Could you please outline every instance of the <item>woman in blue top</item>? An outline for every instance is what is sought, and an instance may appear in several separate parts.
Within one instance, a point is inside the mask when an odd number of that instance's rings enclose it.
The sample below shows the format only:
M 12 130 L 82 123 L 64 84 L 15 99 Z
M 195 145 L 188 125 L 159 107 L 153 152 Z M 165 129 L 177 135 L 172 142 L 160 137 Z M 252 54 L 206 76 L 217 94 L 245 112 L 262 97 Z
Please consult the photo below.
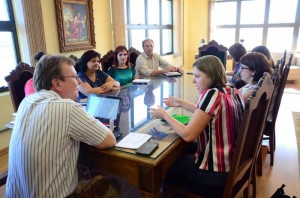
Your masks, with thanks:
M 119 82 L 121 86 L 132 82 L 132 80 L 136 78 L 136 72 L 134 67 L 130 62 L 129 54 L 127 49 L 125 46 L 119 45 L 115 50 L 114 58 L 112 67 L 109 68 L 108 73 L 110 76 Z
M 93 50 L 88 50 L 82 55 L 78 64 L 79 64 L 80 71 L 77 76 L 81 79 L 82 83 L 79 87 L 79 98 L 77 99 L 82 99 L 87 97 L 90 94 L 100 94 L 108 92 L 112 90 L 115 90 L 120 88 L 120 82 L 116 81 L 110 76 L 106 73 L 100 70 L 100 54 L 97 52 Z
M 242 44 L 238 43 L 234 43 L 228 50 L 229 54 L 232 58 L 236 65 L 236 67 L 234 71 L 227 71 L 226 73 L 226 77 L 228 84 L 237 88 L 238 89 L 244 86 L 246 84 L 241 80 L 240 71 L 239 73 L 241 66 L 240 61 L 241 57 L 247 53 L 246 49 L 245 48 Z

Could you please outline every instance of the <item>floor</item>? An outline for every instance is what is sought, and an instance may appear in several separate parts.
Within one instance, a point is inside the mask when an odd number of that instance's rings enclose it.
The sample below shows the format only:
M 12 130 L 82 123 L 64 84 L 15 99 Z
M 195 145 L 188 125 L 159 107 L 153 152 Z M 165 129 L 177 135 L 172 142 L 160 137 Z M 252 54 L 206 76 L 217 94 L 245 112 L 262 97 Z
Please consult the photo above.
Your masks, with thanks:
M 298 159 L 298 154 L 295 136 L 293 119 L 291 111 L 300 111 L 300 107 L 299 103 L 300 99 L 300 82 L 292 84 L 287 84 L 283 97 L 277 120 L 276 129 L 276 146 L 275 159 L 273 167 L 269 167 L 269 159 L 267 156 L 266 162 L 263 169 L 263 176 L 257 178 L 257 198 L 271 197 L 274 192 L 283 184 L 287 185 L 284 189 L 286 194 L 290 196 L 295 196 L 300 197 L 300 177 Z M 5 191 L 5 186 L 0 187 L 0 198 L 4 197 Z
M 284 189 L 286 194 L 290 196 L 295 196 L 300 197 L 300 177 L 298 159 L 298 151 L 296 142 L 294 125 L 292 115 L 292 111 L 296 111 L 300 112 L 300 107 L 299 103 L 300 99 L 300 82 L 296 83 L 286 85 L 276 123 L 276 147 L 274 163 L 273 168 L 269 164 L 269 157 L 267 157 L 264 167 L 262 177 L 257 177 L 257 198 L 270 197 L 282 184 L 286 185 Z

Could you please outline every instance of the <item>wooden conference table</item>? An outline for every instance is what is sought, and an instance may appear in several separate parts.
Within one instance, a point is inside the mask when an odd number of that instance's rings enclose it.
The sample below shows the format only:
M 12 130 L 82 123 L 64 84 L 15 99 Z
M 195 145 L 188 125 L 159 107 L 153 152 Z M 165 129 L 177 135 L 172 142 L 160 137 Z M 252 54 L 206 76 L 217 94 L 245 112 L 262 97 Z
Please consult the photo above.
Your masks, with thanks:
M 111 149 L 100 150 L 86 144 L 82 144 L 80 149 L 79 162 L 94 168 L 98 168 L 113 174 L 125 177 L 130 183 L 138 188 L 144 197 L 157 197 L 158 195 L 162 180 L 165 176 L 169 168 L 180 156 L 186 143 L 174 133 L 173 129 L 167 124 L 159 120 L 152 120 L 148 112 L 151 105 L 159 105 L 165 108 L 171 113 L 186 114 L 181 108 L 169 108 L 163 104 L 162 99 L 170 95 L 182 98 L 188 98 L 183 94 L 194 92 L 194 100 L 196 95 L 189 76 L 176 77 L 178 78 L 159 77 L 151 78 L 150 85 L 132 85 L 122 88 L 119 93 L 113 94 L 123 97 L 123 104 L 120 125 L 120 131 L 126 135 L 130 132 L 141 133 L 147 133 L 152 135 L 152 140 L 159 142 L 159 148 L 150 156 L 145 157 L 135 154 L 135 150 L 119 148 L 115 147 Z M 189 78 L 185 87 L 184 78 Z M 193 87 L 188 90 L 187 87 Z

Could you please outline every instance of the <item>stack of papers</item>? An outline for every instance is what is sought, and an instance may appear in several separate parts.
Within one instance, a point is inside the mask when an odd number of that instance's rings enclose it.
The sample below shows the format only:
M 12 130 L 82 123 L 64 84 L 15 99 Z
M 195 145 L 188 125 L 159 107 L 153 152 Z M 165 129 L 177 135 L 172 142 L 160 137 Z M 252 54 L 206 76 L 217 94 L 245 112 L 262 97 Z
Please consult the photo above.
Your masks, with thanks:
M 165 76 L 172 77 L 181 76 L 183 75 L 179 72 L 168 72 L 164 73 Z
M 148 85 L 150 83 L 150 79 L 136 79 L 132 81 L 132 84 L 139 85 Z
M 149 140 L 152 136 L 148 134 L 136 133 L 132 132 L 127 135 L 119 142 L 118 142 L 116 146 L 119 147 L 133 149 L 137 149 L 143 144 Z

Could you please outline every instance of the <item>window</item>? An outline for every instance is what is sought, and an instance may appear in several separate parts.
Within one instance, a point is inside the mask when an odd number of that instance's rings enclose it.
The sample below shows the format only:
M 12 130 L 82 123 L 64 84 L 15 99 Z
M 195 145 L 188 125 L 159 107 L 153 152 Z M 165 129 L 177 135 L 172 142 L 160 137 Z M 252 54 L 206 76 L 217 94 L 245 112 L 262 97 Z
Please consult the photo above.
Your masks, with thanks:
M 229 47 L 234 43 L 244 40 L 243 44 L 248 51 L 259 45 L 265 45 L 269 48 L 271 52 L 278 52 L 282 53 L 285 49 L 288 51 L 300 51 L 299 41 L 300 13 L 300 5 L 297 6 L 298 0 L 291 0 L 287 1 L 277 0 L 216 0 L 212 7 L 212 19 L 211 23 L 212 27 L 210 38 L 227 47 Z
M 0 0 L 0 58 L 1 62 L 0 71 L 0 92 L 7 91 L 7 84 L 4 78 L 10 73 L 10 71 L 14 69 L 18 62 L 20 62 L 20 55 L 18 47 L 16 28 L 14 18 L 11 0 Z
M 128 47 L 133 47 L 139 50 L 139 51 L 143 51 L 142 46 L 142 42 L 145 38 L 149 38 L 153 39 L 154 43 L 154 51 L 162 55 L 173 54 L 173 17 L 172 0 L 126 0 L 125 8 L 126 12 L 126 29 L 127 43 Z

